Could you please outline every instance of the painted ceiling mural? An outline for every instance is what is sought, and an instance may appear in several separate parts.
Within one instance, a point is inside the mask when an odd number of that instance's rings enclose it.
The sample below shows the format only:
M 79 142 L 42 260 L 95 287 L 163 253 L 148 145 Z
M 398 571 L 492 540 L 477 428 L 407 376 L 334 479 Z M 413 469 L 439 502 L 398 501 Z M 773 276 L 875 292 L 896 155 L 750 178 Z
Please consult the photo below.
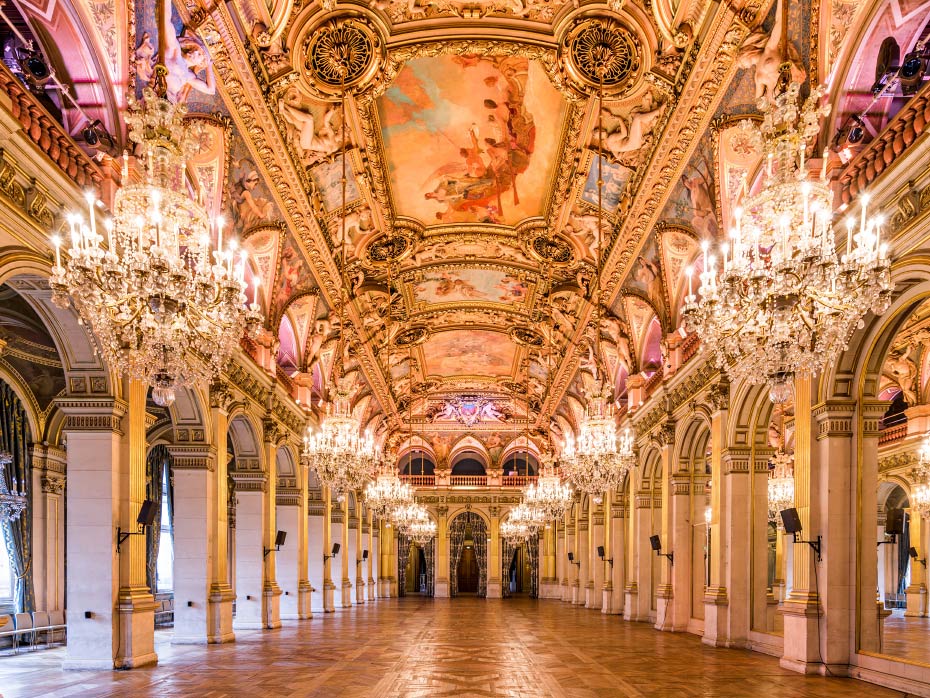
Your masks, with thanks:
M 682 0 L 571 3 L 560 0 L 378 0 L 362 5 L 246 0 L 203 7 L 192 0 L 169 4 L 168 85 L 170 94 L 208 126 L 199 152 L 187 164 L 193 187 L 250 255 L 249 287 L 263 306 L 269 324 L 259 344 L 277 353 L 280 372 L 313 388 L 312 407 L 318 410 L 330 384 L 340 326 L 349 346 L 347 368 L 359 379 L 357 407 L 373 425 L 416 426 L 440 453 L 450 431 L 450 448 L 465 431 L 496 448 L 495 434 L 544 433 L 548 423 L 557 436 L 576 426 L 584 394 L 596 378 L 609 381 L 622 403 L 632 376 L 646 378 L 661 370 L 671 334 L 679 330 L 687 267 L 701 268 L 700 243 L 729 235 L 738 198 L 756 182 L 761 158 L 746 135 L 746 120 L 759 119 L 757 100 L 773 90 L 786 35 L 794 78 L 848 86 L 831 94 L 830 136 L 816 147 L 830 146 L 831 168 L 849 160 L 880 131 L 906 99 L 872 99 L 878 45 L 892 36 L 903 54 L 927 36 L 930 0 L 883 0 L 868 16 L 851 0 L 749 0 L 738 5 Z M 134 71 L 136 96 L 152 75 L 158 43 L 155 0 L 134 0 L 133 36 L 105 52 L 115 75 Z M 94 0 L 85 14 L 101 19 L 86 51 L 99 52 L 124 9 Z M 610 44 L 614 60 L 599 103 L 590 50 L 594 34 Z M 327 58 L 326 42 L 340 35 L 354 41 L 349 70 L 341 84 Z M 94 110 L 107 101 L 84 85 L 76 94 Z M 599 289 L 607 305 L 596 327 L 592 301 Z M 32 23 L 46 21 L 22 4 Z

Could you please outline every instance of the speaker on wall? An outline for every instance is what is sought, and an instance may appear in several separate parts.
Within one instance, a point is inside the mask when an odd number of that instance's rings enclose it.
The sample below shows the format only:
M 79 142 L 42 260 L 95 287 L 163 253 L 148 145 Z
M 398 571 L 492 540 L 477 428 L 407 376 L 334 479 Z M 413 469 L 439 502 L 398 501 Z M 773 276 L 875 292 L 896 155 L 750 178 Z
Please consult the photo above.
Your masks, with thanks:
M 885 533 L 889 535 L 896 535 L 903 534 L 904 530 L 904 509 L 889 509 L 887 512 L 885 524 Z
M 600 558 L 604 558 L 605 552 L 604 546 L 603 545 L 599 545 L 598 547 L 597 545 L 597 553 Z
M 650 536 L 650 541 L 651 549 L 655 551 L 661 550 L 661 546 L 660 537 L 657 535 Z
M 149 500 L 144 500 L 140 508 L 136 523 L 146 526 L 152 526 L 154 522 L 157 513 L 157 509 L 153 501 Z
M 796 508 L 790 508 L 781 511 L 780 513 L 786 533 L 793 534 L 799 533 L 802 531 L 802 527 L 798 513 Z

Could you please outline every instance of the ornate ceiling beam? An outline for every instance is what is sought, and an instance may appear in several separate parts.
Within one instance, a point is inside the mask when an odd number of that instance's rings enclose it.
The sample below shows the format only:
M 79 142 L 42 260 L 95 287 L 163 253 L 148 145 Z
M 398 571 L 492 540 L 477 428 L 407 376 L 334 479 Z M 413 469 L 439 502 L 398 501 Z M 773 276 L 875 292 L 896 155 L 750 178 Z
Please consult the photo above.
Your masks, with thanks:
M 616 299 L 637 255 L 647 240 L 649 230 L 658 222 L 675 182 L 692 156 L 718 105 L 724 96 L 723 88 L 735 75 L 737 53 L 759 11 L 764 0 L 750 0 L 738 13 L 728 5 L 721 4 L 716 14 L 709 20 L 710 25 L 697 52 L 687 51 L 675 85 L 680 93 L 656 147 L 653 152 L 628 213 L 616 231 L 601 276 L 601 286 L 606 306 L 610 307 Z M 558 367 L 540 415 L 555 413 L 577 369 L 585 332 L 594 306 L 588 302 L 581 308 L 578 321 L 562 361 Z M 537 426 L 543 426 L 541 416 Z M 660 162 L 662 167 L 650 166 Z
M 231 109 L 233 119 L 243 135 L 268 181 L 272 183 L 272 192 L 285 216 L 288 228 L 294 232 L 316 280 L 330 307 L 334 307 L 342 282 L 339 269 L 330 251 L 326 236 L 319 225 L 307 193 L 293 184 L 303 181 L 290 158 L 278 156 L 289 151 L 266 99 L 269 93 L 268 86 L 259 84 L 256 71 L 247 58 L 255 53 L 241 42 L 227 7 L 221 4 L 214 5 L 207 11 L 197 6 L 196 0 L 186 0 L 186 9 L 179 8 L 179 13 L 186 26 L 196 29 L 210 51 L 215 69 L 220 78 L 217 82 L 217 89 Z M 396 414 L 396 407 L 370 343 L 357 342 L 358 352 L 357 357 L 364 373 L 380 405 L 389 414 Z M 346 313 L 359 337 L 364 337 L 363 323 L 354 304 L 346 304 Z

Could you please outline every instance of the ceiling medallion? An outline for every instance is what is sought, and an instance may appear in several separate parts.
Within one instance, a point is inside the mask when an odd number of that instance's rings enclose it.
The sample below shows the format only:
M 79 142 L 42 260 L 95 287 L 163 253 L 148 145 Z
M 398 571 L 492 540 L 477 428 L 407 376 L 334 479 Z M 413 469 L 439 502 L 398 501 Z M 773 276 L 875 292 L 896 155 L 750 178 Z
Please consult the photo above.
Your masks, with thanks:
M 574 256 L 571 244 L 565 238 L 558 234 L 549 235 L 544 233 L 534 238 L 531 244 L 531 249 L 534 256 L 541 261 L 557 265 L 571 265 L 574 261 Z
M 336 98 L 345 90 L 356 92 L 369 83 L 380 67 L 383 51 L 383 45 L 377 33 L 365 19 L 350 17 L 340 17 L 332 20 L 309 32 L 303 44 L 302 63 L 309 84 L 319 96 L 328 99 Z
M 365 256 L 371 265 L 382 265 L 390 263 L 397 263 L 409 255 L 413 248 L 413 244 L 410 238 L 402 234 L 396 234 L 381 235 L 368 245 Z
M 430 329 L 426 326 L 413 326 L 399 333 L 395 339 L 395 345 L 400 346 L 405 346 L 410 347 L 419 345 L 426 341 L 430 334 Z
M 542 347 L 545 340 L 542 334 L 528 327 L 515 327 L 510 330 L 510 336 L 513 342 L 519 345 L 534 347 Z
M 616 20 L 609 18 L 594 18 L 581 21 L 569 31 L 562 43 L 561 52 L 566 66 L 577 87 L 584 92 L 591 93 L 601 85 L 604 93 L 613 95 L 629 92 L 641 73 L 643 50 L 638 38 L 626 27 Z

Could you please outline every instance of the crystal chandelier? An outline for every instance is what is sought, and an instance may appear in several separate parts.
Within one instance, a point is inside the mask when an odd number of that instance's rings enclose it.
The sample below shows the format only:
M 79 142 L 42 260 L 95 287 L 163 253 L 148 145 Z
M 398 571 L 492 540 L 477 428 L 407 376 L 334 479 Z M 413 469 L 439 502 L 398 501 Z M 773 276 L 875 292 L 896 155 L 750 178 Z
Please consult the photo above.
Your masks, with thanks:
M 389 463 L 386 459 L 382 459 L 375 481 L 368 483 L 365 489 L 365 500 L 371 511 L 379 518 L 386 518 L 390 512 L 413 501 L 413 488 L 408 484 L 401 481 L 393 464 Z
M 7 481 L 7 470 L 13 463 L 12 454 L 3 451 L 0 455 L 0 521 L 4 520 L 15 521 L 27 507 L 27 497 L 25 489 L 25 483 L 23 483 L 23 490 L 18 490 L 18 483 L 16 477 L 12 476 L 12 487 Z
M 925 436 L 918 453 L 919 457 L 919 464 L 915 474 L 915 485 L 911 488 L 910 499 L 911 506 L 924 518 L 930 518 L 930 431 Z
M 316 474 L 321 484 L 328 487 L 339 500 L 348 492 L 360 489 L 373 477 L 380 461 L 380 455 L 370 432 L 362 433 L 360 421 L 351 413 L 352 378 L 343 376 L 337 383 L 332 401 L 326 406 L 326 413 L 317 432 L 309 428 L 305 436 L 302 454 L 304 461 Z
M 793 458 L 783 450 L 779 450 L 771 460 L 771 468 L 767 485 L 768 493 L 767 497 L 769 518 L 770 521 L 778 521 L 779 512 L 794 506 L 794 485 Z
M 567 478 L 581 491 L 591 496 L 595 503 L 601 504 L 605 492 L 618 486 L 636 462 L 634 443 L 635 439 L 631 428 L 627 426 L 618 439 L 616 431 L 609 390 L 596 380 L 594 389 L 587 394 L 587 403 L 577 439 L 568 432 L 560 461 Z
M 393 510 L 390 515 L 392 521 L 397 529 L 402 533 L 409 536 L 416 527 L 424 525 L 431 521 L 425 508 L 419 503 L 412 501 Z
M 423 516 L 419 517 L 407 526 L 407 535 L 416 543 L 421 546 L 428 544 L 436 535 L 436 524 L 428 515 L 423 508 Z
M 518 545 L 525 540 L 529 538 L 530 534 L 525 522 L 514 521 L 511 517 L 501 522 L 500 527 L 500 535 L 512 546 Z
M 185 121 L 186 108 L 147 87 L 140 102 L 131 102 L 125 119 L 145 169 L 143 181 L 131 183 L 124 155 L 122 186 L 116 191 L 112 219 L 98 220 L 96 198 L 88 193 L 88 219 L 75 215 L 68 217 L 70 244 L 63 264 L 62 239 L 54 235 L 55 265 L 50 280 L 55 305 L 65 309 L 72 303 L 92 331 L 99 352 L 110 367 L 151 385 L 154 402 L 165 407 L 174 401 L 176 388 L 204 383 L 220 372 L 240 341 L 244 331 L 254 335 L 262 326 L 256 279 L 252 304 L 246 308 L 245 282 L 246 254 L 232 239 L 223 247 L 221 219 L 215 223 L 216 247 L 212 246 L 210 219 L 203 206 L 191 198 L 185 176 L 185 161 L 196 152 L 202 131 L 198 123 Z M 98 233 L 98 221 L 106 234 Z
M 881 242 L 881 218 L 867 219 L 868 196 L 860 196 L 860 220 L 847 219 L 845 253 L 837 256 L 832 219 L 833 194 L 826 174 L 827 152 L 819 178 L 811 179 L 804 161 L 809 141 L 820 133 L 820 120 L 830 109 L 820 105 L 825 88 L 815 87 L 801 106 L 799 102 L 801 84 L 790 82 L 785 71 L 773 100 L 760 99 L 761 125 L 746 121 L 741 126 L 765 158 L 762 189 L 752 196 L 743 188 L 742 205 L 734 210 L 735 225 L 730 242 L 720 245 L 720 266 L 705 240 L 699 299 L 692 289 L 693 270 L 688 268 L 689 290 L 683 309 L 684 322 L 714 352 L 716 363 L 735 379 L 768 384 L 773 403 L 791 400 L 795 373 L 815 373 L 845 350 L 848 339 L 870 309 L 878 315 L 887 310 L 891 298 L 890 263 L 887 244 Z
M 522 502 L 511 510 L 508 519 L 516 524 L 524 527 L 527 531 L 529 535 L 535 534 L 541 526 L 545 523 L 545 519 L 540 511 L 529 505 L 525 502 Z
M 538 511 L 544 520 L 560 519 L 571 505 L 573 498 L 572 487 L 563 482 L 555 469 L 554 457 L 550 451 L 546 451 L 539 457 L 540 473 L 536 483 L 530 484 L 523 492 L 524 500 L 528 506 Z

